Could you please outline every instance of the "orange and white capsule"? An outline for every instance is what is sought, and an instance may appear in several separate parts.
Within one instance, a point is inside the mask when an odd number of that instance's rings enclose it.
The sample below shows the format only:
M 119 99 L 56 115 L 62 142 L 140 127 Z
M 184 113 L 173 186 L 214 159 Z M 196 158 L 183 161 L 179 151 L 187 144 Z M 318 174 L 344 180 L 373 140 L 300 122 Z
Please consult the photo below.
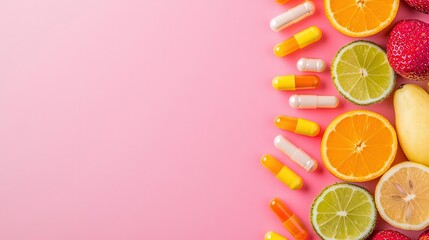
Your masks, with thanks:
M 314 14 L 315 10 L 315 6 L 312 1 L 306 1 L 301 4 L 300 4 L 289 10 L 273 18 L 270 22 L 270 26 L 272 30 L 278 32 L 300 21 L 313 14 Z
M 339 101 L 338 97 L 334 96 L 328 96 L 306 95 L 292 95 L 289 99 L 289 105 L 293 108 L 306 109 L 327 108 L 335 108 L 339 105 Z
M 302 31 L 297 33 L 293 36 L 282 42 L 274 46 L 274 54 L 278 57 L 283 57 L 292 53 L 307 46 L 320 40 L 322 36 L 322 32 L 318 27 L 312 26 Z
M 320 131 L 320 125 L 315 122 L 301 118 L 297 118 L 288 116 L 280 115 L 275 118 L 274 122 L 275 126 L 281 129 L 299 134 L 313 137 L 318 135 Z
M 265 240 L 288 240 L 287 238 L 273 231 L 270 231 L 265 234 Z
M 272 210 L 278 217 L 281 221 L 283 225 L 291 234 L 294 238 L 294 239 L 301 240 L 307 239 L 308 233 L 308 232 L 299 218 L 278 198 L 276 198 L 271 201 L 270 206 Z
M 263 156 L 262 155 L 261 161 L 262 165 L 272 172 L 276 177 L 278 179 L 286 185 L 292 190 L 296 190 L 300 189 L 303 185 L 303 183 L 302 178 L 290 169 L 275 158 L 271 155 L 267 154 Z
M 300 58 L 297 62 L 297 68 L 299 71 L 306 72 L 321 72 L 325 71 L 326 67 L 326 64 L 324 60 L 323 59 L 307 58 Z
M 316 170 L 318 166 L 317 162 L 301 149 L 297 147 L 281 135 L 279 135 L 275 137 L 274 141 L 274 145 L 281 151 L 286 155 L 293 161 L 303 168 L 308 172 L 312 172 Z
M 272 81 L 272 85 L 274 89 L 281 90 L 293 90 L 310 89 L 314 89 L 319 87 L 320 85 L 320 79 L 318 76 L 314 75 L 287 75 L 283 76 L 276 76 Z

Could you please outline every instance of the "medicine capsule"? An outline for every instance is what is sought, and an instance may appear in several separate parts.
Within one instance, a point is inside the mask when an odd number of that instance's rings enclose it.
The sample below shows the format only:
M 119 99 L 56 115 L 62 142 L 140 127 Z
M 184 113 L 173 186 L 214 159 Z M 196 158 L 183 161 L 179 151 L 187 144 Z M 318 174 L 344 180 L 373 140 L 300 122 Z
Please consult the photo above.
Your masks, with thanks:
M 272 231 L 265 233 L 265 240 L 288 240 L 287 238 L 273 231 Z
M 308 233 L 300 219 L 280 200 L 280 199 L 276 198 L 271 201 L 270 206 L 272 210 L 279 218 L 283 224 L 283 225 L 291 234 L 295 239 L 299 240 L 303 240 L 307 238 L 308 234 Z
M 313 14 L 314 14 L 315 10 L 315 5 L 310 1 L 305 1 L 304 3 L 300 4 L 293 8 L 277 16 L 270 21 L 270 26 L 272 30 L 277 32 L 282 30 L 296 23 Z
M 280 135 L 279 135 L 275 137 L 274 141 L 274 145 L 281 151 L 289 157 L 289 158 L 307 171 L 312 172 L 316 170 L 318 165 L 317 162 L 301 149 L 299 148 L 298 148 L 289 141 L 282 136 Z
M 315 122 L 307 120 L 302 118 L 298 118 L 286 116 L 277 116 L 274 121 L 275 126 L 281 129 L 299 134 L 313 137 L 318 135 L 320 131 L 320 125 Z
M 263 156 L 262 155 L 261 161 L 262 165 L 272 172 L 276 177 L 277 178 L 291 189 L 293 190 L 297 190 L 301 188 L 303 184 L 301 177 L 300 177 L 290 169 L 275 158 L 271 155 L 267 154 Z
M 289 105 L 293 108 L 307 109 L 326 108 L 335 108 L 337 107 L 339 103 L 339 99 L 335 96 L 327 96 L 307 95 L 291 95 L 289 99 Z
M 276 0 L 277 3 L 282 4 L 283 4 L 289 1 L 290 0 Z
M 306 72 L 321 72 L 325 71 L 326 67 L 326 65 L 325 61 L 321 59 L 309 58 L 300 58 L 297 62 L 297 68 L 299 71 Z
M 322 35 L 322 31 L 318 28 L 314 26 L 312 26 L 296 34 L 292 37 L 278 44 L 274 47 L 274 54 L 278 57 L 283 57 L 289 54 L 305 47 L 321 39 Z
M 272 85 L 274 89 L 281 90 L 288 90 L 309 89 L 314 89 L 320 86 L 320 79 L 318 76 L 314 75 L 287 75 L 285 76 L 276 76 L 272 81 Z

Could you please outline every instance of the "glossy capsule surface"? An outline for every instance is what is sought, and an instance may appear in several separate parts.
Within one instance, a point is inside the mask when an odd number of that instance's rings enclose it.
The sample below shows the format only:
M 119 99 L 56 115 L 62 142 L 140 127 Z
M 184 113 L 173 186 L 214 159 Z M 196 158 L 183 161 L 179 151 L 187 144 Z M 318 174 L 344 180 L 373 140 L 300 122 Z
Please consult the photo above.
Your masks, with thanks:
M 326 65 L 325 61 L 321 59 L 311 58 L 300 58 L 297 62 L 297 68 L 299 71 L 306 72 L 321 72 L 325 71 L 326 67 Z
M 273 231 L 270 231 L 265 234 L 265 240 L 288 240 L 287 238 Z
M 328 96 L 306 95 L 292 95 L 289 99 L 289 105 L 293 108 L 306 109 L 327 108 L 335 108 L 339 105 L 339 101 L 338 97 L 334 96 Z
M 274 47 L 274 54 L 278 57 L 283 57 L 292 53 L 307 46 L 320 40 L 322 36 L 322 31 L 318 28 L 314 26 L 312 26 L 298 33 L 284 41 L 278 44 Z
M 300 177 L 294 172 L 274 157 L 271 155 L 267 154 L 263 156 L 262 155 L 261 161 L 262 165 L 272 172 L 276 177 L 278 179 L 291 189 L 293 190 L 297 190 L 301 188 L 303 184 L 302 178 Z
M 279 135 L 275 137 L 274 142 L 275 147 L 276 147 L 286 155 L 293 161 L 303 168 L 308 172 L 312 172 L 316 170 L 318 166 L 317 162 L 301 149 L 297 147 L 288 140 L 281 135 Z
M 306 1 L 301 4 L 300 4 L 281 14 L 273 18 L 270 22 L 270 26 L 272 30 L 277 32 L 282 30 L 300 21 L 313 14 L 314 14 L 315 10 L 315 6 L 313 2 L 311 1 Z
M 279 90 L 293 90 L 310 89 L 314 89 L 319 87 L 320 85 L 320 79 L 318 76 L 314 75 L 287 75 L 283 76 L 276 76 L 272 81 L 272 85 L 274 89 Z
M 283 4 L 290 1 L 288 0 L 276 0 L 276 2 L 280 4 Z
M 288 116 L 280 115 L 275 118 L 274 122 L 275 126 L 281 129 L 299 134 L 313 137 L 318 135 L 320 131 L 320 125 L 315 122 L 301 118 L 297 118 Z
M 291 234 L 295 239 L 302 240 L 306 239 L 308 235 L 308 233 L 301 221 L 280 199 L 276 198 L 271 201 L 270 206 L 272 210 L 278 217 L 281 221 L 283 225 Z

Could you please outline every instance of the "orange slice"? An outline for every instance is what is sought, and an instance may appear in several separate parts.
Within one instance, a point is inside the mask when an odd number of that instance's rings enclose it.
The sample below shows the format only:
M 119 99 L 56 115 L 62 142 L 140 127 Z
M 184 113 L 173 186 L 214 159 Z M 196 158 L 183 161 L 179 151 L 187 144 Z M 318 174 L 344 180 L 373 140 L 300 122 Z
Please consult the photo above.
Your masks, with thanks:
M 398 164 L 393 167 L 384 174 L 379 181 L 376 187 L 375 194 L 375 200 L 377 208 L 381 217 L 392 226 L 406 230 L 421 230 L 429 226 L 429 168 L 418 163 L 406 161 Z
M 348 36 L 355 37 L 364 37 L 373 35 L 379 32 L 388 26 L 394 19 L 398 11 L 400 0 L 324 0 L 325 13 L 329 21 L 336 30 Z
M 368 181 L 376 178 L 382 175 L 391 165 L 395 157 L 398 143 L 396 133 L 389 121 L 379 114 L 365 110 L 354 110 L 343 114 L 339 116 L 330 123 L 325 132 L 321 144 L 321 154 L 323 162 L 327 169 L 335 176 L 345 181 L 358 182 Z

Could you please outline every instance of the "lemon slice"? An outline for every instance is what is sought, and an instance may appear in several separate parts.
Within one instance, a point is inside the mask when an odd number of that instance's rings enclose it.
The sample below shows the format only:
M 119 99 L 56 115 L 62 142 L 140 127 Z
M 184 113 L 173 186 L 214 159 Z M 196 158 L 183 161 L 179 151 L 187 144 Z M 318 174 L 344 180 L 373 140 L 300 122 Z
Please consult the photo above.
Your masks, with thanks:
M 328 187 L 317 197 L 313 204 L 311 211 L 311 221 L 314 229 L 319 236 L 323 239 L 334 239 L 338 240 L 355 239 L 365 239 L 372 231 L 375 225 L 377 213 L 372 195 L 365 189 L 356 185 L 344 183 L 339 183 Z
M 369 105 L 383 100 L 390 95 L 395 85 L 396 74 L 389 64 L 385 51 L 381 48 L 372 42 L 359 40 L 342 47 L 335 57 L 332 64 L 331 70 L 331 74 L 334 84 L 341 95 L 350 101 L 358 105 Z
M 376 187 L 375 194 L 375 202 L 380 215 L 385 221 L 395 227 L 406 230 L 421 230 L 429 226 L 429 168 L 418 163 L 406 161 L 396 165 L 387 171 L 380 179 Z

